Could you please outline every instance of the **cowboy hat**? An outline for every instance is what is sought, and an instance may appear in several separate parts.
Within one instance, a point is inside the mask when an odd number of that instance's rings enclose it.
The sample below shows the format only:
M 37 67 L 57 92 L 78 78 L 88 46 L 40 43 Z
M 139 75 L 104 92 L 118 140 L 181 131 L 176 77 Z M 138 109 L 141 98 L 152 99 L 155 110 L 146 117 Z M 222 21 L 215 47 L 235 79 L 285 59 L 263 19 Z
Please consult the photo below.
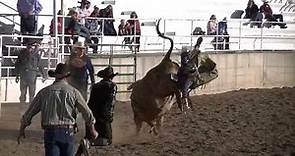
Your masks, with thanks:
M 63 63 L 59 63 L 56 67 L 56 70 L 50 70 L 48 71 L 48 75 L 51 77 L 56 77 L 54 78 L 61 79 L 67 77 L 70 75 L 70 71 L 68 69 L 67 65 Z
M 74 48 L 80 48 L 85 49 L 86 47 L 84 43 L 85 42 L 78 42 L 74 44 L 73 47 Z
M 117 75 L 118 75 L 118 72 L 114 73 L 113 70 L 114 69 L 110 66 L 106 67 L 105 69 L 98 71 L 97 76 L 103 78 L 112 78 Z

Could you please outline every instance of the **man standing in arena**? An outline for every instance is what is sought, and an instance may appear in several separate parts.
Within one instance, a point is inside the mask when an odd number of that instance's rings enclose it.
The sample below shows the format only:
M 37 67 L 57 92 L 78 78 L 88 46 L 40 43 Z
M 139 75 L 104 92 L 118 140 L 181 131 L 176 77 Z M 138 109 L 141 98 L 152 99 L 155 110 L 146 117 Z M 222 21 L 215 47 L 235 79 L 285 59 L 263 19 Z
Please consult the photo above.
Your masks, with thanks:
M 17 60 L 15 64 L 16 78 L 16 82 L 17 84 L 20 80 L 20 88 L 21 94 L 19 98 L 20 102 L 23 103 L 26 101 L 27 89 L 29 89 L 29 101 L 30 103 L 33 99 L 35 94 L 37 76 L 39 75 L 39 71 L 43 77 L 42 82 L 43 82 L 47 79 L 47 75 L 44 70 L 44 66 L 43 66 L 41 61 L 41 57 L 39 53 L 39 47 L 40 45 L 39 40 L 35 39 L 27 39 L 24 41 L 26 45 L 26 48 L 21 50 L 18 56 Z
M 66 79 L 67 79 L 70 74 L 66 64 L 60 63 L 57 66 L 55 71 L 49 71 L 48 73 L 50 77 L 55 77 L 55 80 L 52 85 L 46 87 L 39 91 L 37 95 L 32 102 L 30 106 L 23 116 L 21 120 L 21 124 L 17 140 L 19 144 L 21 140 L 25 135 L 25 128 L 31 124 L 31 120 L 37 113 L 41 112 L 41 121 L 42 129 L 44 129 L 44 136 L 45 156 L 74 156 L 74 130 L 76 121 L 77 111 L 81 112 L 87 126 L 86 128 L 90 133 L 90 138 L 95 139 L 98 134 L 94 127 L 95 119 L 91 111 L 87 105 L 84 99 L 79 91 L 67 83 Z
M 96 146 L 104 146 L 112 144 L 112 128 L 111 124 L 113 120 L 114 109 L 115 103 L 115 99 L 117 91 L 117 85 L 112 81 L 114 77 L 119 73 L 113 73 L 113 69 L 110 65 L 104 69 L 98 72 L 97 76 L 102 78 L 103 79 L 99 82 L 93 85 L 92 88 L 89 101 L 88 100 L 88 105 L 92 112 L 96 120 L 95 127 L 99 134 L 97 138 L 97 139 L 91 141 L 91 145 Z M 80 156 L 83 152 L 84 154 L 85 155 L 89 155 L 88 150 L 89 147 L 90 149 L 89 137 L 91 133 L 90 132 L 86 130 L 86 134 L 85 139 L 81 139 L 80 145 L 76 154 L 76 156 Z
M 113 69 L 110 65 L 104 69 L 98 72 L 97 76 L 103 79 L 99 82 L 93 85 L 88 103 L 89 108 L 91 109 L 94 115 L 98 122 L 94 125 L 96 129 L 99 133 L 98 139 L 106 139 L 106 143 L 102 143 L 108 145 L 112 143 L 112 129 L 111 124 L 113 120 L 114 109 L 115 103 L 115 99 L 117 91 L 117 85 L 112 81 L 114 77 L 119 73 L 113 73 Z
M 68 79 L 69 84 L 70 84 L 74 87 L 79 90 L 86 101 L 87 101 L 88 77 L 89 78 L 90 76 L 91 84 L 94 84 L 95 81 L 94 76 L 94 69 L 90 58 L 87 56 L 86 51 L 86 47 L 83 42 L 77 42 L 77 43 L 73 45 L 73 49 L 69 59 L 67 60 L 67 64 L 71 73 L 70 77 Z

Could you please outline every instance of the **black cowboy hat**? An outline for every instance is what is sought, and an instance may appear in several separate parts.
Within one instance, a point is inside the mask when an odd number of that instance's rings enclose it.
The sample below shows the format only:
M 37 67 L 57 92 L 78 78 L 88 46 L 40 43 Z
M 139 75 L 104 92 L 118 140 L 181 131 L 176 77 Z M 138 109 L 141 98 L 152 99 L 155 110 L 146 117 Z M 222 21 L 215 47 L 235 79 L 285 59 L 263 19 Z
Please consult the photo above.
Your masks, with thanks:
M 118 72 L 114 73 L 113 70 L 114 69 L 110 66 L 106 67 L 105 69 L 98 71 L 97 76 L 103 78 L 112 78 L 117 75 L 118 75 Z
M 63 63 L 59 63 L 56 67 L 56 70 L 50 70 L 49 69 L 48 74 L 50 77 L 54 77 L 60 79 L 67 77 L 70 75 L 70 71 L 68 69 L 67 65 Z

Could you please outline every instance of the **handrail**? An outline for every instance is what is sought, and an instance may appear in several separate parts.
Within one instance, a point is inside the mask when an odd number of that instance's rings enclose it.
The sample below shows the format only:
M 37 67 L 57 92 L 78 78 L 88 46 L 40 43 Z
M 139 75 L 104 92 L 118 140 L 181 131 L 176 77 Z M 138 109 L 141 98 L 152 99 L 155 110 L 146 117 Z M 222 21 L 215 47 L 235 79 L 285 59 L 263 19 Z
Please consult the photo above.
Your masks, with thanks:
M 5 16 L 1 16 L 1 15 L 0 13 L 0 17 L 2 17 L 9 21 L 14 23 L 16 25 L 20 26 L 20 23 L 15 22 L 14 19 L 11 19 Z M 16 9 L 0 1 L 0 5 L 1 4 L 12 10 L 16 12 L 18 12 Z
M 20 23 L 16 22 L 13 20 L 5 16 L 1 16 L 0 14 L 0 17 L 2 17 L 9 21 L 14 23 L 14 25 L 16 25 L 20 26 Z
M 16 12 L 18 12 L 16 9 L 0 1 L 0 5 L 1 4 L 12 10 Z

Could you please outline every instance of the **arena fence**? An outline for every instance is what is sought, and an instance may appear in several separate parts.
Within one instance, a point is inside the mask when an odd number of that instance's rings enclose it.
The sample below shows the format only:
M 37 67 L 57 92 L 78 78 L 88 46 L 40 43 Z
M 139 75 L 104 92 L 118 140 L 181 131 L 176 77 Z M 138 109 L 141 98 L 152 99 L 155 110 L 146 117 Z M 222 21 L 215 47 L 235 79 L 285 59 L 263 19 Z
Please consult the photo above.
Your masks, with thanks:
M 193 35 L 192 32 L 195 27 L 206 24 L 207 20 L 195 19 L 163 19 L 163 23 L 161 23 L 161 30 L 175 41 L 175 45 L 173 53 L 178 54 L 181 48 L 185 46 L 190 47 L 194 45 L 198 37 L 203 37 L 204 41 L 201 47 L 202 52 L 207 53 L 217 62 L 220 74 L 219 78 L 207 86 L 206 90 L 195 92 L 200 93 L 218 92 L 235 89 L 243 88 L 240 84 L 240 72 L 246 69 L 251 73 L 261 73 L 261 68 L 271 68 L 264 64 L 268 59 L 277 54 L 281 54 L 279 58 L 285 59 L 286 55 L 294 58 L 292 52 L 295 48 L 294 38 L 295 38 L 294 22 L 287 22 L 289 28 L 285 29 L 279 29 L 278 27 L 264 28 L 251 28 L 247 26 L 243 26 L 243 23 L 248 21 L 242 19 L 236 20 L 228 20 L 229 30 L 229 35 Z M 98 44 L 100 50 L 98 54 L 93 54 L 91 48 L 87 49 L 90 56 L 97 71 L 109 64 L 113 66 L 120 74 L 115 80 L 119 86 L 120 95 L 119 99 L 127 100 L 129 93 L 126 89 L 129 84 L 142 77 L 147 71 L 158 63 L 164 54 L 169 48 L 169 42 L 159 38 L 155 32 L 154 24 L 157 19 L 140 19 L 141 23 L 144 23 L 142 27 L 141 43 L 139 52 L 128 49 L 137 44 L 122 44 L 122 40 L 127 36 L 109 36 L 99 35 L 100 41 Z M 0 49 L 1 63 L 1 101 L 11 102 L 12 101 L 18 101 L 19 87 L 14 81 L 15 78 L 13 65 L 19 50 L 24 47 L 17 40 L 26 37 L 41 38 L 34 36 L 25 36 L 13 34 L 11 35 L 4 34 L 0 36 L 1 51 Z M 71 48 L 71 45 L 67 45 L 60 41 L 58 36 L 50 36 L 45 34 L 41 47 L 42 51 L 42 58 L 46 64 L 48 69 L 55 68 L 56 63 L 64 61 L 69 54 L 65 47 Z M 271 81 L 270 85 L 263 85 L 257 82 L 263 82 L 263 84 L 269 84 L 264 81 L 269 79 L 269 73 L 265 79 L 265 75 L 254 80 L 249 83 L 241 83 L 244 84 L 249 84 L 244 87 L 267 87 L 279 85 L 288 85 L 292 84 L 293 79 L 289 78 L 290 82 L 285 81 L 281 83 L 277 83 L 277 81 Z M 222 49 L 214 50 L 211 42 L 214 37 L 230 37 L 229 50 Z M 261 66 L 257 66 L 255 70 L 246 66 L 240 69 L 240 62 L 245 62 L 242 57 L 249 59 L 247 64 L 250 65 L 254 55 L 261 59 L 255 59 L 259 65 L 259 61 L 264 61 Z M 275 68 L 279 68 L 283 71 L 289 70 L 294 66 L 292 63 L 284 66 L 274 64 Z M 50 80 L 43 84 L 38 81 L 38 90 L 54 80 Z M 224 61 L 230 63 L 223 68 Z M 242 81 L 247 81 L 248 74 L 244 74 L 245 80 Z M 232 63 L 236 63 L 237 67 L 231 67 Z M 176 25 L 183 29 L 175 29 Z M 179 60 L 178 55 L 173 59 Z M 134 35 L 126 37 L 136 37 Z M 278 58 L 277 62 L 282 62 Z M 234 75 L 229 74 L 232 71 Z M 261 75 L 265 74 L 264 70 Z M 228 85 L 232 83 L 236 85 Z

